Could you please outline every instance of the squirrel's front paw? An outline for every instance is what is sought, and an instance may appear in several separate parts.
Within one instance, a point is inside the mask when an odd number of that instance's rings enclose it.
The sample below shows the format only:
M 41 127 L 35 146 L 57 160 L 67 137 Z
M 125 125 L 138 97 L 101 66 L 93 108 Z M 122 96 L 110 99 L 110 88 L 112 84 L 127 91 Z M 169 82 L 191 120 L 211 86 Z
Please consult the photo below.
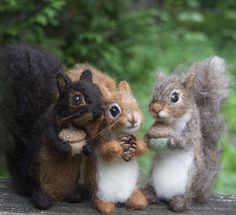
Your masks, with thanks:
M 183 148 L 183 144 L 182 143 L 180 139 L 179 141 L 179 139 L 174 137 L 170 137 L 168 143 L 168 148 L 173 149 L 178 149 Z
M 95 150 L 93 145 L 89 144 L 87 144 L 83 146 L 83 151 L 84 155 L 89 156 L 94 154 L 94 150 Z
M 98 150 L 101 155 L 105 160 L 110 161 L 114 160 L 116 158 L 121 156 L 122 152 L 122 148 L 119 142 L 113 140 L 113 141 L 110 142 L 105 144 L 99 144 L 98 146 Z
M 58 143 L 58 148 L 57 148 L 59 153 L 66 157 L 71 156 L 72 147 L 71 149 L 71 147 L 68 143 L 61 141 Z

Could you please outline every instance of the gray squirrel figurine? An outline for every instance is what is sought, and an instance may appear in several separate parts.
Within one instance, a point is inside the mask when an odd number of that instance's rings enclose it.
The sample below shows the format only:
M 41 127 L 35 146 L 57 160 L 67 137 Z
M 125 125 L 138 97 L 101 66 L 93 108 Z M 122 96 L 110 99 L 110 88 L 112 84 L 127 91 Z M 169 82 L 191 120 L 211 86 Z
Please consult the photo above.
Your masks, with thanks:
M 150 148 L 160 149 L 153 162 L 151 177 L 151 185 L 154 189 L 156 199 L 167 201 L 170 207 L 173 211 L 180 212 L 185 211 L 193 201 L 201 203 L 207 202 L 209 197 L 210 192 L 220 168 L 220 159 L 223 147 L 219 147 L 219 142 L 224 130 L 225 124 L 223 117 L 220 112 L 229 92 L 230 77 L 227 70 L 224 60 L 215 56 L 194 64 L 184 72 L 175 71 L 172 75 L 168 76 L 161 72 L 157 76 L 157 80 L 149 109 L 156 121 L 147 133 L 145 138 Z M 156 146 L 161 143 L 163 146 Z

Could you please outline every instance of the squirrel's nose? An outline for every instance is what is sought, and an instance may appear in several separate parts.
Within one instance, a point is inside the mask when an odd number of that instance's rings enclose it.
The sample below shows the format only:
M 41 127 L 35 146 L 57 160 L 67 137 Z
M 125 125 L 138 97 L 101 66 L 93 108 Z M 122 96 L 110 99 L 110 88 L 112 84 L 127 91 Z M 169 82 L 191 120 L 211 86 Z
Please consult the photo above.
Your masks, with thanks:
M 156 114 L 158 114 L 163 108 L 163 104 L 157 103 L 152 103 L 154 104 L 150 104 L 149 107 L 150 112 L 152 112 Z
M 132 126 L 135 126 L 138 122 L 139 119 L 138 118 L 136 115 L 137 114 L 129 114 L 127 120 Z

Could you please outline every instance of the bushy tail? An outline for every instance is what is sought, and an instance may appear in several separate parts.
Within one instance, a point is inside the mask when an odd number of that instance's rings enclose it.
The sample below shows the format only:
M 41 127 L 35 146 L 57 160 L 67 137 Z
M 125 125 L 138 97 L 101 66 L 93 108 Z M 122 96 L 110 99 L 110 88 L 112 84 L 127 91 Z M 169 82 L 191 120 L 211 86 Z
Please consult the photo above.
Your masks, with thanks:
M 57 91 L 56 84 L 56 75 L 64 70 L 61 63 L 54 55 L 43 49 L 37 47 L 21 44 L 18 45 L 11 45 L 1 48 L 0 53 L 0 148 L 6 156 L 9 171 L 20 188 L 33 187 L 29 184 L 31 183 L 29 171 L 30 171 L 29 164 L 32 160 L 27 163 L 34 154 L 28 149 L 30 148 L 28 139 L 30 138 L 31 130 L 34 124 L 40 115 L 46 111 L 48 107 L 52 104 L 53 100 L 56 96 Z
M 194 98 L 200 113 L 201 121 L 201 131 L 203 139 L 203 145 L 204 161 L 205 167 L 201 175 L 201 179 L 202 181 L 200 190 L 203 192 L 199 195 L 204 195 L 204 193 L 208 193 L 212 186 L 214 182 L 220 166 L 220 156 L 222 151 L 222 147 L 219 147 L 219 143 L 223 134 L 225 126 L 224 118 L 221 112 L 222 107 L 229 94 L 230 77 L 227 71 L 227 68 L 224 60 L 216 56 L 214 56 L 203 61 L 199 63 L 194 64 L 190 69 L 190 73 L 196 73 L 196 77 L 193 91 L 194 93 Z M 203 199 L 203 196 L 198 197 Z
M 224 60 L 216 56 L 207 59 L 202 62 L 196 64 L 191 68 L 191 72 L 196 72 L 196 77 L 194 87 L 194 98 L 199 110 L 201 118 L 201 126 L 204 142 L 204 146 L 215 147 L 219 141 L 223 131 L 224 127 L 224 121 L 221 112 L 222 106 L 229 95 L 229 91 L 230 77 L 227 70 Z

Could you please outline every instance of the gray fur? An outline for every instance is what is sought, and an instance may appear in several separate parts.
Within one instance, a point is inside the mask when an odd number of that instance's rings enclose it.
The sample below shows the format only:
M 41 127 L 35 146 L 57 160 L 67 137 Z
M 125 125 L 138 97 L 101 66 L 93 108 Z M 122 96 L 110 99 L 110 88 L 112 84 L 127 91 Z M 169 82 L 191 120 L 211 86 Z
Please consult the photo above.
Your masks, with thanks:
M 157 76 L 157 81 L 150 106 L 155 103 L 162 104 L 168 107 L 171 115 L 178 119 L 186 113 L 191 111 L 191 118 L 185 127 L 180 136 L 175 136 L 169 138 L 169 148 L 172 150 L 178 149 L 183 150 L 187 147 L 193 147 L 195 156 L 195 160 L 194 167 L 189 174 L 189 187 L 185 194 L 176 196 L 170 201 L 170 207 L 176 211 L 181 212 L 194 200 L 202 203 L 207 201 L 212 187 L 220 168 L 220 157 L 223 150 L 219 145 L 225 127 L 225 123 L 221 111 L 223 105 L 229 94 L 230 77 L 228 73 L 224 60 L 216 56 L 194 64 L 188 68 L 179 67 L 170 77 L 161 72 Z M 169 96 L 172 91 L 177 89 L 183 93 L 181 104 L 172 104 L 169 100 Z M 191 76 L 193 81 L 193 85 L 191 85 Z M 161 119 L 156 118 L 157 122 Z
M 194 98 L 196 104 L 198 108 L 200 115 L 201 128 L 202 140 L 202 147 L 204 158 L 204 169 L 202 169 L 193 187 L 196 188 L 197 193 L 196 200 L 203 202 L 207 201 L 209 193 L 214 183 L 220 168 L 220 158 L 222 151 L 222 147 L 218 146 L 220 140 L 224 131 L 225 125 L 224 119 L 221 113 L 222 107 L 229 94 L 230 77 L 227 71 L 225 63 L 221 58 L 217 57 L 211 57 L 199 63 L 194 64 L 188 71 L 190 73 L 196 73 L 196 77 L 193 90 Z

